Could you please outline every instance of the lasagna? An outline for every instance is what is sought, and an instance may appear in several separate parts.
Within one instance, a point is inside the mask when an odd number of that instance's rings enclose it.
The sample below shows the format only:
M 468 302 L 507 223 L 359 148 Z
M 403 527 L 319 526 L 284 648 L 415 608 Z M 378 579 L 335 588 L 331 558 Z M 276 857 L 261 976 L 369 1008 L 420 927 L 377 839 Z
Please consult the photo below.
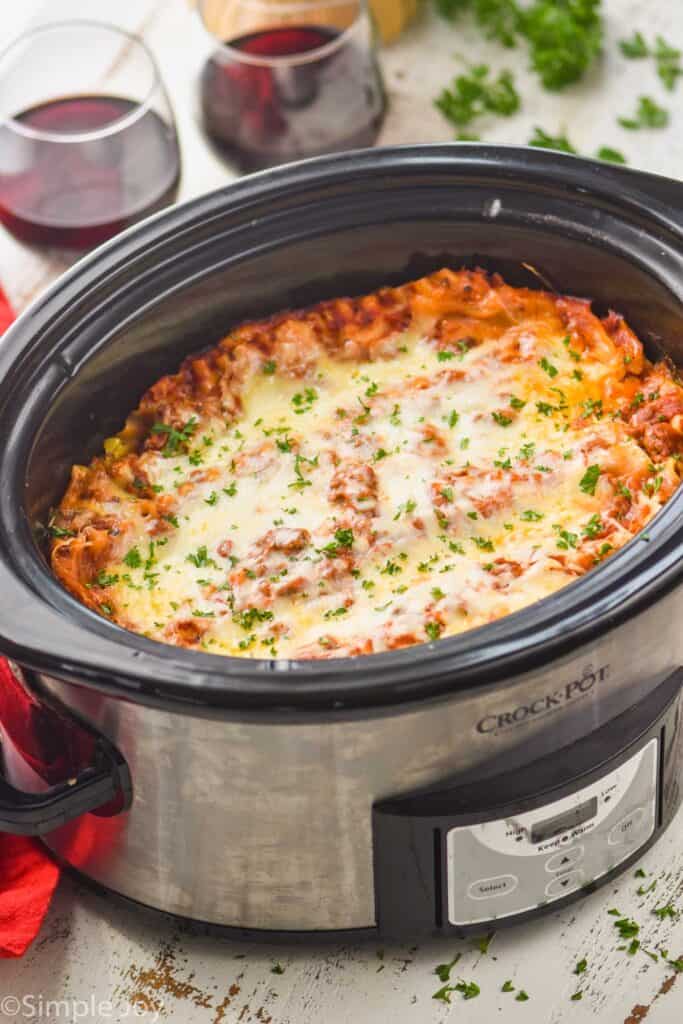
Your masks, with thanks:
M 120 626 L 161 642 L 223 655 L 257 658 L 327 659 L 386 651 L 435 641 L 490 622 L 540 600 L 599 565 L 636 535 L 678 488 L 683 446 L 683 391 L 672 365 L 647 361 L 639 340 L 617 312 L 600 319 L 585 299 L 511 286 L 479 270 L 443 270 L 425 278 L 359 298 L 327 301 L 313 308 L 240 325 L 210 351 L 196 355 L 149 389 L 121 431 L 88 466 L 74 466 L 66 495 L 50 521 L 52 567 L 64 586 L 88 607 Z

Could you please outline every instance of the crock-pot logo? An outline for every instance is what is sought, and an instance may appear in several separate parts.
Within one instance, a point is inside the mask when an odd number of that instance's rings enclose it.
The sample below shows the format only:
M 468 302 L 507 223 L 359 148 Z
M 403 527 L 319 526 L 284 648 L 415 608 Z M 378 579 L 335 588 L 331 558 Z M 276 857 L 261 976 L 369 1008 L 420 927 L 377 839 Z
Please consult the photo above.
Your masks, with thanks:
M 477 723 L 477 731 L 484 734 L 510 728 L 553 712 L 589 693 L 599 683 L 609 676 L 609 664 L 596 669 L 591 665 L 587 665 L 579 677 L 567 683 L 561 688 L 545 694 L 526 704 L 519 705 L 513 709 L 487 715 Z

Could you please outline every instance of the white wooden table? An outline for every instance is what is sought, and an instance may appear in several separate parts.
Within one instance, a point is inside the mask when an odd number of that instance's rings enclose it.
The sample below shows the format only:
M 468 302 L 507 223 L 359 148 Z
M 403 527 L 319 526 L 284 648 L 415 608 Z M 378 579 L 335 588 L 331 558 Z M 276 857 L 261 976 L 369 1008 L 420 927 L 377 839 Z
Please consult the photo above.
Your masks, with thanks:
M 0 1021 L 122 1021 L 132 1017 L 190 1024 L 363 1024 L 370 1021 L 421 1024 L 450 1020 L 484 1024 L 497 1020 L 555 1024 L 599 1020 L 608 1024 L 681 1024 L 683 1020 L 683 977 L 642 953 L 632 957 L 621 951 L 611 906 L 640 922 L 643 942 L 648 949 L 668 948 L 671 957 L 683 957 L 683 916 L 659 922 L 651 910 L 670 901 L 683 909 L 683 813 L 660 842 L 641 860 L 648 879 L 635 879 L 633 873 L 569 909 L 495 936 L 485 956 L 469 942 L 427 942 L 415 947 L 385 945 L 287 947 L 237 943 L 182 934 L 168 919 L 134 912 L 63 879 L 41 936 L 22 962 L 0 961 Z M 634 166 L 683 178 L 683 83 L 676 94 L 665 94 L 649 64 L 627 62 L 617 54 L 614 40 L 638 27 L 650 37 L 657 31 L 683 47 L 683 4 L 678 0 L 604 0 L 609 22 L 609 55 L 584 83 L 557 97 L 540 91 L 525 69 L 522 54 L 499 50 L 466 25 L 455 31 L 432 19 L 420 24 L 382 57 L 393 106 L 382 136 L 385 143 L 451 139 L 452 133 L 430 101 L 457 70 L 456 53 L 466 54 L 470 62 L 489 61 L 493 67 L 514 66 L 525 108 L 511 120 L 482 121 L 482 133 L 491 141 L 525 143 L 536 123 L 552 133 L 566 130 L 579 150 L 589 154 L 605 143 L 621 148 Z M 190 12 L 181 0 L 12 0 L 2 0 L 0 46 L 33 21 L 73 16 L 101 17 L 142 33 L 154 49 L 175 105 L 184 159 L 181 200 L 225 184 L 234 176 L 205 144 L 195 118 L 191 92 L 195 74 Z M 66 267 L 64 260 L 23 247 L 0 230 L 0 280 L 19 311 Z M 640 93 L 652 94 L 672 110 L 670 130 L 628 134 L 616 126 L 615 115 L 631 112 Z M 433 967 L 463 953 L 452 977 L 477 982 L 482 995 L 466 1002 L 455 992 L 450 1006 L 431 998 L 440 984 Z M 525 1003 L 500 990 L 507 978 L 530 995 Z M 580 977 L 572 973 L 577 962 L 585 957 L 589 966 Z M 658 881 L 651 894 L 638 897 L 637 888 Z M 570 1000 L 578 990 L 584 992 L 581 1001 Z

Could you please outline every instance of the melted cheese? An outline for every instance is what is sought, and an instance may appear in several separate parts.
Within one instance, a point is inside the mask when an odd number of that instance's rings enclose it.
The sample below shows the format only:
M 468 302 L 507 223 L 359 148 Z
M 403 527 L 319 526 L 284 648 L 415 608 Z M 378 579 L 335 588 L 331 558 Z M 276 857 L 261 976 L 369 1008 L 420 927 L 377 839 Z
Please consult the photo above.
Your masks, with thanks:
M 561 334 L 527 328 L 517 336 L 519 359 L 506 362 L 500 354 L 513 335 L 439 352 L 435 340 L 414 326 L 399 338 L 394 356 L 360 364 L 322 357 L 305 380 L 286 377 L 262 362 L 254 366 L 242 391 L 242 414 L 228 426 L 218 422 L 193 434 L 191 452 L 168 456 L 149 450 L 141 459 L 156 493 L 175 495 L 178 507 L 168 531 L 159 536 L 144 518 L 131 514 L 118 555 L 109 563 L 107 597 L 123 625 L 160 640 L 174 640 L 178 623 L 195 623 L 200 646 L 213 653 L 261 657 L 319 656 L 376 651 L 451 635 L 493 620 L 547 596 L 586 570 L 575 558 L 589 549 L 589 568 L 632 536 L 616 521 L 605 522 L 601 458 L 620 446 L 627 461 L 638 466 L 647 458 L 618 421 L 579 414 L 583 403 L 598 400 L 610 368 L 586 357 L 579 363 Z M 652 516 L 661 505 L 657 493 L 633 496 Z M 364 473 L 372 494 L 362 499 Z

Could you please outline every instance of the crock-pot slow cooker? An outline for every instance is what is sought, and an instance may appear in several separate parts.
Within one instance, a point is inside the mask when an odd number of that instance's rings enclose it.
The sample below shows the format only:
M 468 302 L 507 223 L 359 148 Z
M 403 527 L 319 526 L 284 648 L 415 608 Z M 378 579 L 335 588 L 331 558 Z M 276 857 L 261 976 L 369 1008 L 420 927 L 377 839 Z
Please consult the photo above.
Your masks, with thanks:
M 501 271 L 511 283 L 538 286 L 538 279 L 624 313 L 652 350 L 683 363 L 683 184 L 554 153 L 454 144 L 350 153 L 268 172 L 158 215 L 84 258 L 21 317 L 0 344 L 0 650 L 14 660 L 22 681 L 0 701 L 5 779 L 0 786 L 0 829 L 39 834 L 58 858 L 97 883 L 129 899 L 214 926 L 273 932 L 468 933 L 561 906 L 629 866 L 669 823 L 679 805 L 683 750 L 680 725 L 683 492 L 676 494 L 642 535 L 589 575 L 523 611 L 459 636 L 386 654 L 317 662 L 232 659 L 165 646 L 119 629 L 73 600 L 49 573 L 40 529 L 64 489 L 70 465 L 90 459 L 151 382 L 243 319 L 408 279 L 444 266 L 478 265 Z

